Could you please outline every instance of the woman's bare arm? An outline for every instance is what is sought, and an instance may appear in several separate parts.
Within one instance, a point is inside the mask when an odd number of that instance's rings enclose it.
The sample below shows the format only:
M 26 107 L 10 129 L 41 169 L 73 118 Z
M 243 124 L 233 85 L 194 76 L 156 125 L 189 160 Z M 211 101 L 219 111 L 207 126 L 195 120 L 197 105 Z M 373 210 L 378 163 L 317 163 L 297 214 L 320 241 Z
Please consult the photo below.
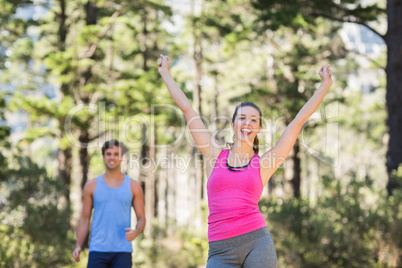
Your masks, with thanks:
M 264 153 L 260 159 L 261 167 L 261 175 L 264 186 L 276 170 L 284 161 L 291 151 L 298 136 L 304 124 L 316 110 L 319 106 L 333 82 L 331 70 L 329 69 L 329 65 L 321 67 L 319 72 L 322 82 L 321 84 L 314 94 L 302 108 L 292 122 L 288 125 L 275 146 L 265 153 Z
M 190 102 L 186 96 L 176 83 L 169 71 L 169 68 L 171 64 L 170 58 L 161 54 L 161 58 L 158 64 L 158 70 L 168 89 L 173 99 L 177 105 L 183 112 L 187 123 L 193 138 L 198 147 L 203 154 L 207 158 L 214 158 L 218 156 L 222 149 L 216 140 L 205 126 L 199 115 L 193 108 Z

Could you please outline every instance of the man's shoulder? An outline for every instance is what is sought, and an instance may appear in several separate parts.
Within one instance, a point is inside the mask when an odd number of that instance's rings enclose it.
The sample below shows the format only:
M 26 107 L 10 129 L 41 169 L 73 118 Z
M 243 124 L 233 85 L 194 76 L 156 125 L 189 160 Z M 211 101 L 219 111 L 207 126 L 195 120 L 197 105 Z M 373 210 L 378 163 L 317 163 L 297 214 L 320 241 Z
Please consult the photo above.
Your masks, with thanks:
M 135 195 L 135 193 L 136 193 L 140 190 L 142 190 L 142 187 L 140 182 L 134 179 L 129 177 L 130 179 L 130 187 L 133 195 Z
M 85 192 L 85 190 L 90 192 L 94 192 L 96 185 L 97 181 L 97 177 L 94 178 L 90 180 L 89 180 L 85 183 L 84 190 Z
M 97 181 L 97 177 L 93 178 L 87 181 L 86 184 L 87 185 L 94 185 L 95 184 L 96 186 Z
M 130 183 L 131 187 L 141 187 L 141 183 L 139 181 L 132 178 L 128 177 L 130 179 Z

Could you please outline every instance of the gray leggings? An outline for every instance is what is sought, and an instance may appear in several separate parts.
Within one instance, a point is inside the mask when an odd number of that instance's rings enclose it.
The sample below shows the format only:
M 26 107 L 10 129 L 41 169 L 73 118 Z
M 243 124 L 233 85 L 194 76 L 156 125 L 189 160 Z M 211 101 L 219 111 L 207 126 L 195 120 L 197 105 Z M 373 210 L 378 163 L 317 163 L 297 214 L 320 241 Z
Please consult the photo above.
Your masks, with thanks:
M 274 243 L 268 230 L 265 226 L 264 228 L 231 238 L 212 242 L 209 243 L 209 250 L 207 268 L 221 268 L 232 267 L 255 268 L 277 268 L 277 257 Z

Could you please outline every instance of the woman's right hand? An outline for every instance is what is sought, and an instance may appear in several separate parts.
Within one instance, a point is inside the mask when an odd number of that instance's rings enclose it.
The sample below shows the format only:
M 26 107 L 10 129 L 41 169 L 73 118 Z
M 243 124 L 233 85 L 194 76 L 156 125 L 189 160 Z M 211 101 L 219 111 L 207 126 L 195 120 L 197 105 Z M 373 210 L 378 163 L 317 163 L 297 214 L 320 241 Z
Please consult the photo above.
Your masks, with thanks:
M 161 54 L 161 58 L 158 63 L 158 71 L 161 75 L 163 71 L 169 71 L 170 66 L 172 62 L 171 61 L 168 56 Z

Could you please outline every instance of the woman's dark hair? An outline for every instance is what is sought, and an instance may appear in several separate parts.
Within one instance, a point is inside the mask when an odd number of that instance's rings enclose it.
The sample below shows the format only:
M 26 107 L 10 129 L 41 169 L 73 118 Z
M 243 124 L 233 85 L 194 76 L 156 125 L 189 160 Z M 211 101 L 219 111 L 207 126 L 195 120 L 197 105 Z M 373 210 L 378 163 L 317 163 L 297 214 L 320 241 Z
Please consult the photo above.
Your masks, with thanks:
M 123 143 L 118 141 L 119 140 L 113 139 L 112 140 L 106 141 L 102 147 L 102 155 L 104 155 L 106 150 L 113 147 L 120 147 L 121 153 L 121 155 L 124 155 L 128 150 Z
M 255 108 L 259 113 L 259 124 L 262 128 L 262 113 L 259 107 L 255 104 L 251 102 L 243 102 L 238 105 L 235 110 L 232 119 L 232 123 L 234 123 L 234 121 L 238 113 L 238 109 L 241 107 L 245 107 L 249 106 Z M 258 154 L 259 152 L 259 140 L 257 136 L 256 136 L 253 143 L 253 150 L 255 154 Z

